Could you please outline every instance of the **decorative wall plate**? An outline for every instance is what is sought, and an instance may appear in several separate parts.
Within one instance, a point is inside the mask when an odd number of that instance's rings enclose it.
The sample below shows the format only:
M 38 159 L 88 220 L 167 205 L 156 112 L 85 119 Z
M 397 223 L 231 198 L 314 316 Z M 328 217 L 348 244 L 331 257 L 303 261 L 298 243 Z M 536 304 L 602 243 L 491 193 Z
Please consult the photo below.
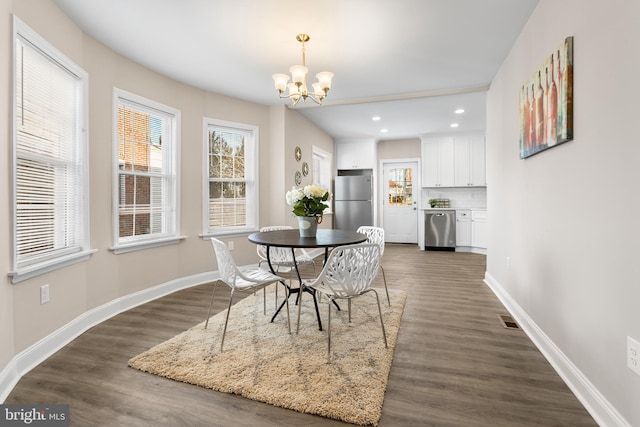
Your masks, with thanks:
M 302 177 L 300 171 L 296 171 L 295 174 L 295 185 L 298 186 L 301 184 Z
M 300 147 L 298 146 L 296 146 L 295 149 L 295 157 L 296 161 L 300 161 L 302 157 L 302 152 Z
M 303 162 L 302 167 L 302 174 L 303 176 L 307 176 L 309 172 L 309 167 L 307 162 Z

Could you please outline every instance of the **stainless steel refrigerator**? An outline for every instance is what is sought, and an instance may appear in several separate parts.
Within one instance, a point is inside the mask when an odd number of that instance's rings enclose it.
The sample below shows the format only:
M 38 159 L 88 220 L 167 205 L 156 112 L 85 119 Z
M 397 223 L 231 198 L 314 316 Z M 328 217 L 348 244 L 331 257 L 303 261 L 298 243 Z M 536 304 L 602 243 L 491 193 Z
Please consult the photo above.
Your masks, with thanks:
M 373 225 L 373 195 L 372 176 L 368 175 L 359 175 L 355 176 L 335 176 L 334 203 L 334 227 L 337 229 L 354 231 L 360 226 L 366 225 L 369 226 Z

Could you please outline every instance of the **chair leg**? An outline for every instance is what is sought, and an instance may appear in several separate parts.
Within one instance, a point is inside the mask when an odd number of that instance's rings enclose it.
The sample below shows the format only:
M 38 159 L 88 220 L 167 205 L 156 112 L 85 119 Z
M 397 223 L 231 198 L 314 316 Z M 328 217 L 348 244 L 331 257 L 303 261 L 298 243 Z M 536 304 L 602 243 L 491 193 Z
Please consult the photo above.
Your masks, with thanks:
M 298 309 L 297 324 L 296 331 L 297 335 L 299 333 L 299 329 L 301 313 L 301 309 L 302 303 L 301 299 L 303 291 L 303 285 L 304 284 L 300 283 L 300 287 L 298 293 L 298 301 L 297 299 Z
M 388 290 L 387 285 L 385 273 L 383 268 L 380 264 L 380 267 L 381 271 L 382 271 L 384 284 L 387 298 L 389 307 L 391 306 L 390 301 L 390 299 Z
M 379 313 L 384 342 L 385 344 L 385 348 L 388 348 L 386 333 L 384 326 L 381 308 L 378 295 L 376 291 L 372 289 L 376 297 Z
M 331 304 L 328 304 L 328 324 L 327 328 L 328 340 L 328 344 L 327 363 L 331 363 L 331 312 Z
M 351 323 L 351 307 L 352 301 L 350 297 L 348 300 L 348 322 Z
M 285 286 L 285 297 L 287 313 L 288 329 L 289 334 L 291 334 L 290 316 L 289 305 L 289 295 Z
M 232 289 L 229 301 L 229 304 L 226 316 L 225 323 L 223 331 L 223 335 L 222 337 L 220 350 L 222 353 L 223 349 L 223 346 L 227 328 L 231 305 L 232 307 L 232 302 L 234 291 L 233 289 Z
M 211 298 L 207 316 L 205 324 L 204 329 L 207 329 L 208 324 L 210 316 L 212 305 L 214 299 L 215 293 L 215 291 L 217 287 L 218 282 L 217 280 L 214 284 L 214 285 Z

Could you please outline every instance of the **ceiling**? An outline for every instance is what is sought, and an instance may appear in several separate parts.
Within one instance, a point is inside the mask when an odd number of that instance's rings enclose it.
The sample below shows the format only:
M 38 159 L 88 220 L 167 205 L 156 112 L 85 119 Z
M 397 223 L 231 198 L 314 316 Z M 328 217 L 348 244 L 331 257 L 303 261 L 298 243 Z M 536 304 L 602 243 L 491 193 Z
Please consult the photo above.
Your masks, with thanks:
M 289 66 L 301 63 L 301 44 L 294 39 L 298 33 L 309 33 L 310 41 L 306 43 L 306 64 L 309 69 L 308 81 L 319 71 L 332 71 L 335 76 L 329 95 L 319 108 L 309 100 L 294 107 L 334 138 L 366 137 L 381 140 L 414 138 L 423 134 L 480 130 L 485 129 L 485 94 L 492 80 L 539 0 L 171 0 L 54 0 L 70 18 L 88 34 L 124 56 L 172 78 L 206 90 L 266 105 L 289 105 L 290 101 L 279 99 L 273 85 L 272 73 L 288 73 Z M 458 107 L 466 111 L 461 114 L 453 113 Z M 454 122 L 460 125 L 454 129 L 449 126 Z

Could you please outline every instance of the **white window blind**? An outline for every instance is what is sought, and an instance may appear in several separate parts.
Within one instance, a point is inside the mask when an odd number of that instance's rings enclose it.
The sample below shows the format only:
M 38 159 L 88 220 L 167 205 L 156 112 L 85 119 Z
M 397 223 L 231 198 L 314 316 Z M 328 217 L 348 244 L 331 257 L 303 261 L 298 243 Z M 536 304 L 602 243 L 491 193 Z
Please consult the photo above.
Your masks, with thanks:
M 178 205 L 177 200 L 177 123 L 179 112 L 171 108 L 116 89 L 115 106 L 117 165 L 117 181 L 114 191 L 117 210 L 115 214 L 117 231 L 115 237 L 116 247 L 139 244 L 156 240 L 163 240 L 177 238 Z
M 84 72 L 20 22 L 16 20 L 14 24 L 15 51 L 14 90 L 15 94 L 14 153 L 14 275 L 18 277 L 23 270 L 53 263 L 57 260 L 88 250 L 88 216 L 86 199 L 85 144 L 84 131 L 86 76 Z
M 257 128 L 253 126 L 205 119 L 205 145 L 206 149 L 205 182 L 206 191 L 204 203 L 205 207 L 205 235 L 242 232 L 257 228 L 257 206 L 258 202 L 255 179 L 257 163 L 256 148 Z

